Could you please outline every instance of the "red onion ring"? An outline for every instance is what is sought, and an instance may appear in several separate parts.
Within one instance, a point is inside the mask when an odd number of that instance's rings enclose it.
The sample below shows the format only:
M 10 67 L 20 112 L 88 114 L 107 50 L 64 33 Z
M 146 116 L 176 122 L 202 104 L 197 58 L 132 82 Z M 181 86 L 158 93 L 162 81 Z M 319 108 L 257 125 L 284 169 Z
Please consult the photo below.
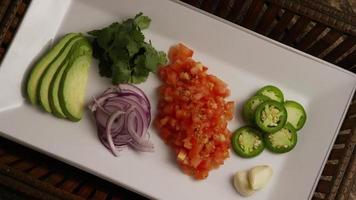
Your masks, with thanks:
M 103 145 L 111 151 L 114 156 L 118 156 L 119 151 L 123 150 L 127 146 L 131 146 L 133 149 L 144 152 L 152 152 L 154 148 L 153 144 L 149 140 L 149 135 L 147 131 L 151 121 L 151 108 L 149 100 L 142 90 L 135 86 L 128 84 L 122 84 L 118 86 L 109 88 L 103 92 L 100 96 L 94 97 L 93 101 L 89 104 L 89 108 L 93 112 L 97 126 L 98 136 Z

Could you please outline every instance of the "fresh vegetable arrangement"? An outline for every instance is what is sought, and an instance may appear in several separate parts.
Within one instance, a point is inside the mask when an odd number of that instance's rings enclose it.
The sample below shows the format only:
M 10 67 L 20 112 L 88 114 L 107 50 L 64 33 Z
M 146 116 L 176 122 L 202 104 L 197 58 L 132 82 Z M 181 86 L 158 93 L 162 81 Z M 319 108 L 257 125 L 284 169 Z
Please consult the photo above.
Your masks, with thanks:
M 95 30 L 88 33 L 95 38 L 93 40 L 94 57 L 99 59 L 99 71 L 101 76 L 112 77 L 112 84 L 127 83 L 140 83 L 146 80 L 150 72 L 155 72 L 158 65 L 164 65 L 166 62 L 166 54 L 161 51 L 156 51 L 150 42 L 144 42 L 145 38 L 141 30 L 147 29 L 149 27 L 151 20 L 148 16 L 143 16 L 141 12 L 133 18 L 129 18 L 121 23 L 116 22 L 105 28 L 100 30 Z
M 66 35 L 51 49 L 39 61 L 32 69 L 27 80 L 26 87 L 27 97 L 32 104 L 38 104 L 47 112 L 61 118 L 66 118 L 72 121 L 78 121 L 82 118 L 84 99 L 89 67 L 92 59 L 92 49 L 88 40 L 80 34 L 76 33 L 71 33 Z
M 230 132 L 227 128 L 227 123 L 232 119 L 234 103 L 225 101 L 225 98 L 229 96 L 230 92 L 225 83 L 216 77 L 207 73 L 207 68 L 200 63 L 192 60 L 193 51 L 182 44 L 178 44 L 172 48 L 169 53 L 170 64 L 159 69 L 159 75 L 163 83 L 159 90 L 160 97 L 158 107 L 159 112 L 156 121 L 156 125 L 163 140 L 173 148 L 175 153 L 178 164 L 185 173 L 197 179 L 203 179 L 207 177 L 210 170 L 218 167 L 223 164 L 225 159 L 229 157 Z
M 92 44 L 80 33 L 70 33 L 66 35 L 36 63 L 28 77 L 26 84 L 27 97 L 32 104 L 40 105 L 45 111 L 61 118 L 78 121 L 82 118 L 85 92 L 92 55 L 99 60 L 99 75 L 111 78 L 113 85 L 92 100 L 88 106 L 95 119 L 99 141 L 117 157 L 120 151 L 127 147 L 143 152 L 153 152 L 155 146 L 150 142 L 148 130 L 151 122 L 151 105 L 149 99 L 142 90 L 132 84 L 143 83 L 151 72 L 157 72 L 162 84 L 158 89 L 159 96 L 158 113 L 155 119 L 155 123 L 161 137 L 174 151 L 176 159 L 183 172 L 197 179 L 205 179 L 211 170 L 220 167 L 229 156 L 230 144 L 236 154 L 244 158 L 251 158 L 260 155 L 265 148 L 275 153 L 285 153 L 290 151 L 296 146 L 298 138 L 297 131 L 301 130 L 305 124 L 307 116 L 303 106 L 295 101 L 285 100 L 284 94 L 279 88 L 270 85 L 260 88 L 243 106 L 243 116 L 248 125 L 237 129 L 232 135 L 227 127 L 229 121 L 233 119 L 234 102 L 225 100 L 230 94 L 227 84 L 215 76 L 207 73 L 208 68 L 201 63 L 192 59 L 193 51 L 181 43 L 171 48 L 168 54 L 170 63 L 166 65 L 167 61 L 165 53 L 154 48 L 150 41 L 146 42 L 142 30 L 149 28 L 151 19 L 139 13 L 134 18 L 130 18 L 102 29 L 89 32 Z M 237 172 L 234 177 L 234 186 L 241 195 L 249 196 L 266 185 L 273 173 L 270 166 L 257 166 L 249 170 Z
M 306 119 L 306 113 L 302 105 L 294 101 L 284 101 L 284 96 L 281 90 L 274 86 L 269 85 L 262 88 L 257 91 L 256 95 L 247 100 L 243 108 L 243 115 L 246 121 L 252 124 L 252 126 L 246 126 L 237 130 L 232 137 L 232 146 L 234 150 L 239 156 L 247 158 L 253 157 L 258 155 L 263 151 L 264 147 L 275 153 L 285 153 L 291 151 L 296 146 L 297 140 L 297 130 L 300 130 L 304 126 Z

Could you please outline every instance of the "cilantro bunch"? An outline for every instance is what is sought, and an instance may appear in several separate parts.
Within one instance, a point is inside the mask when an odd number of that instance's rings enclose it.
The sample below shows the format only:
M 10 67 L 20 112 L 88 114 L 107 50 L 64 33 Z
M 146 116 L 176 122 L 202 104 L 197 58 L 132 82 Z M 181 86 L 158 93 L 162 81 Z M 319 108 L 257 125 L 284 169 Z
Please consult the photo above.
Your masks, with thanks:
M 99 72 L 101 76 L 112 77 L 112 84 L 127 83 L 140 83 L 146 80 L 150 72 L 155 72 L 158 65 L 162 65 L 166 63 L 166 54 L 162 51 L 156 51 L 151 42 L 147 43 L 141 30 L 147 29 L 149 27 L 151 20 L 150 18 L 140 13 L 133 18 L 129 18 L 121 23 L 114 23 L 103 29 L 90 31 L 89 35 L 93 36 L 93 56 L 99 60 Z

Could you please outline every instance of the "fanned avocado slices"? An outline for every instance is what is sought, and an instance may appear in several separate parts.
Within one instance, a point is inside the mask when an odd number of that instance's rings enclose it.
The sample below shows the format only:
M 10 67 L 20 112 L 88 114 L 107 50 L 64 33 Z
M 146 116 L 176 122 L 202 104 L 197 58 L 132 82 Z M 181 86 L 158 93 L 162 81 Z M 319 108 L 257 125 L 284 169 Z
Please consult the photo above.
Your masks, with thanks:
M 78 36 L 80 34 L 76 33 L 69 33 L 62 38 L 51 50 L 40 59 L 32 69 L 27 79 L 26 91 L 28 100 L 33 104 L 37 104 L 38 100 L 37 97 L 37 88 L 39 84 L 39 81 L 42 75 L 47 68 L 55 59 L 60 53 L 68 42 L 74 37 Z
M 66 35 L 46 54 L 42 57 L 32 70 L 27 80 L 27 84 L 26 86 L 28 99 L 33 104 L 39 104 L 46 112 L 51 113 L 60 118 L 66 118 L 72 121 L 78 121 L 82 118 L 84 98 L 89 69 L 92 58 L 92 48 L 88 40 L 79 33 L 71 33 Z
M 72 47 L 76 42 L 82 38 L 81 36 L 79 36 L 72 38 L 63 48 L 63 49 L 55 59 L 51 62 L 42 75 L 39 81 L 38 89 L 37 93 L 38 97 L 38 102 L 41 107 L 47 112 L 51 113 L 52 111 L 49 101 L 49 94 L 50 86 L 51 82 L 59 68 L 66 63 L 67 58 L 68 60 L 68 55 Z

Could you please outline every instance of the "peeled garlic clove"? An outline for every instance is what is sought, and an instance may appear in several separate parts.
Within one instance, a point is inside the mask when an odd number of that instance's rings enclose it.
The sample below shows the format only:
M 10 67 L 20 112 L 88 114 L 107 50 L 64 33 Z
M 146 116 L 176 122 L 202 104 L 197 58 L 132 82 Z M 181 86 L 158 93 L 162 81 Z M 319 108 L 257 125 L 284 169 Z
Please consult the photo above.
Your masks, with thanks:
M 234 177 L 234 184 L 235 188 L 239 194 L 240 193 L 243 196 L 250 196 L 255 193 L 254 192 L 250 186 L 248 179 L 248 173 L 245 171 L 239 171 L 238 173 L 237 171 Z
M 262 166 L 257 166 L 253 168 L 248 171 L 248 180 L 250 184 L 250 187 L 254 190 L 259 190 L 266 186 L 267 182 L 268 183 L 272 176 L 273 172 L 272 168 L 266 165 L 260 165 Z

